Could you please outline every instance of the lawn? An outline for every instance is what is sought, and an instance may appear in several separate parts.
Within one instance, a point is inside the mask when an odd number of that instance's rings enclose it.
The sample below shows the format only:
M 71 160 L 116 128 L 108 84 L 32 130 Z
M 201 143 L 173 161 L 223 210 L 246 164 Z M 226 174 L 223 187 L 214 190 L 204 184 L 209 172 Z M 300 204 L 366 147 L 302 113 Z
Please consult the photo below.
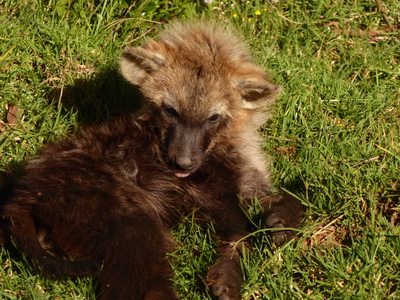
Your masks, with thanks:
M 243 299 L 400 299 L 400 2 L 396 0 L 364 0 L 352 1 L 314 0 L 296 1 L 213 1 L 210 5 L 200 1 L 127 1 L 119 0 L 97 1 L 75 1 L 5 0 L 0 3 L 0 172 L 8 176 L 16 175 L 25 161 L 39 152 L 45 144 L 73 133 L 79 126 L 108 120 L 114 116 L 137 108 L 137 103 L 131 103 L 137 91 L 123 81 L 118 71 L 118 57 L 125 46 L 138 44 L 147 38 L 154 36 L 170 21 L 201 16 L 226 22 L 242 34 L 252 51 L 255 60 L 266 68 L 274 81 L 284 86 L 284 92 L 274 108 L 273 118 L 260 130 L 266 155 L 271 157 L 271 167 L 276 185 L 289 191 L 299 198 L 307 209 L 302 228 L 297 237 L 282 247 L 272 246 L 264 231 L 260 230 L 251 237 L 255 249 L 242 260 L 244 274 Z M 96 280 L 92 278 L 69 279 L 54 281 L 45 278 L 22 257 L 0 249 L 0 299 L 95 299 Z M 202 229 L 190 216 L 185 216 L 183 224 L 173 229 L 179 247 L 168 256 L 175 270 L 175 286 L 182 299 L 212 299 L 205 289 L 204 280 L 208 266 L 216 256 L 212 224 Z

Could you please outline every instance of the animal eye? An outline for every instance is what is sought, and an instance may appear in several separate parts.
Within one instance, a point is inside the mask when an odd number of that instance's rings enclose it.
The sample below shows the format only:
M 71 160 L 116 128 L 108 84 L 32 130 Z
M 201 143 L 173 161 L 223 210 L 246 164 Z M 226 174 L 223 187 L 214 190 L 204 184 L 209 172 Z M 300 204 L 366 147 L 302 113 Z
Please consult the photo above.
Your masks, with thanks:
M 168 105 L 165 105 L 164 108 L 165 113 L 170 116 L 175 117 L 179 117 L 179 115 L 176 110 L 172 107 Z
M 211 123 L 215 123 L 219 121 L 220 119 L 220 114 L 216 114 L 212 115 L 209 119 L 209 120 Z

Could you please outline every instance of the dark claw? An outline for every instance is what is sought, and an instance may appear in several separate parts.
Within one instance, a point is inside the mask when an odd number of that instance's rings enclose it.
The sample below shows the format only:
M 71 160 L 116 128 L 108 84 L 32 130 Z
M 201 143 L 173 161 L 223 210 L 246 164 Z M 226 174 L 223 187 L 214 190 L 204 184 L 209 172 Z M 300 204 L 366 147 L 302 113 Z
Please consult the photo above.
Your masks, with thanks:
M 222 294 L 222 295 L 218 297 L 218 300 L 232 300 L 232 298 L 226 294 Z
M 279 222 L 279 218 L 274 214 L 271 215 L 267 218 L 265 223 L 268 228 L 274 228 L 274 225 Z
M 216 285 L 218 286 L 213 286 L 211 287 L 212 293 L 216 296 L 220 296 L 227 291 L 227 288 L 224 286 Z
M 272 228 L 277 229 L 281 228 L 285 228 L 285 226 L 281 223 L 277 223 L 273 225 Z
M 288 231 L 282 230 L 272 230 L 271 233 L 271 238 L 273 243 L 279 246 L 280 245 L 284 244 L 288 239 L 289 235 L 290 235 Z M 276 229 L 283 228 L 287 227 L 281 222 L 283 222 L 279 217 L 274 214 L 273 214 L 269 216 L 268 216 L 265 222 L 267 228 Z
M 288 239 L 288 236 L 287 231 L 276 231 L 272 233 L 272 240 L 274 244 L 279 246 L 280 245 L 284 244 Z

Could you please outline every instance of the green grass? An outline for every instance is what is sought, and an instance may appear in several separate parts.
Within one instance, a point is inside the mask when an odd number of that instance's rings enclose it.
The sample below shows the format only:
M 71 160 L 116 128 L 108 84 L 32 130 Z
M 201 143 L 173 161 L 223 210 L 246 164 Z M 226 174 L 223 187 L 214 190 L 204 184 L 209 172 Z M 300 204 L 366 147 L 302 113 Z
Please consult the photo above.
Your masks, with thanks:
M 277 185 L 291 189 L 307 208 L 304 225 L 298 238 L 279 248 L 272 246 L 263 231 L 253 235 L 254 251 L 243 260 L 242 267 L 245 274 L 244 299 L 396 299 L 400 298 L 400 61 L 400 3 L 396 0 L 320 1 L 216 1 L 208 6 L 201 1 L 142 1 L 134 7 L 121 0 L 97 1 L 25 1 L 7 0 L 0 3 L 0 172 L 15 173 L 21 163 L 40 151 L 45 143 L 72 133 L 79 125 L 105 120 L 124 111 L 137 109 L 130 101 L 136 92 L 118 76 L 118 56 L 125 46 L 139 44 L 144 38 L 153 36 L 171 19 L 203 15 L 231 23 L 243 34 L 258 62 L 266 67 L 274 81 L 284 85 L 285 91 L 276 106 L 273 119 L 262 130 L 266 154 L 273 157 L 271 168 Z M 179 246 L 169 257 L 176 273 L 175 285 L 183 299 L 208 299 L 204 284 L 207 268 L 216 256 L 212 225 L 201 229 L 188 215 L 183 224 L 173 229 Z M 11 259 L 6 251 L 0 253 L 0 299 L 94 299 L 95 281 L 90 278 L 59 281 L 49 281 L 23 259 Z M 21 109 L 20 121 L 15 126 L 6 122 L 8 104 L 18 105 Z

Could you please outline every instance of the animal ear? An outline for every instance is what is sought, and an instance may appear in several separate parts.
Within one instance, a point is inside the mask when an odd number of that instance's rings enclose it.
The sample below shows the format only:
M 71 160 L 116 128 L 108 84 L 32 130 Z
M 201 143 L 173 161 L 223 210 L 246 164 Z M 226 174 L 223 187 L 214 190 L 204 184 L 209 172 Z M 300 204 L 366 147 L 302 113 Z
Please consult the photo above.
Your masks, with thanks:
M 238 81 L 236 85 L 237 88 L 242 97 L 242 107 L 245 109 L 251 109 L 249 110 L 259 109 L 266 106 L 271 103 L 279 96 L 283 89 L 281 85 L 276 85 L 263 78 L 252 78 L 248 79 L 243 79 Z
M 121 72 L 124 78 L 128 81 L 134 85 L 140 85 L 147 76 L 163 67 L 165 63 L 165 56 L 159 44 L 153 41 L 149 41 L 145 46 L 141 47 L 129 48 L 125 48 L 121 56 L 120 61 L 120 66 Z

